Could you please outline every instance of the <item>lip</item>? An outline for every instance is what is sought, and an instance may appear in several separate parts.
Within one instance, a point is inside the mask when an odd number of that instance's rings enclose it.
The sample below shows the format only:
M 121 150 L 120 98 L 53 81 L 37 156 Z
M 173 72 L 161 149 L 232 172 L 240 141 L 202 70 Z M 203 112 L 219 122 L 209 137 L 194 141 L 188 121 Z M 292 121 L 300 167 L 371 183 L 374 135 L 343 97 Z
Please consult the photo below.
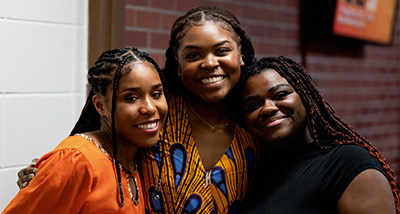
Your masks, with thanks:
M 270 128 L 275 127 L 281 124 L 286 118 L 285 116 L 273 116 L 275 117 L 271 117 L 266 119 L 261 119 L 259 126 L 260 127 L 266 128 Z
M 150 120 L 152 121 L 148 121 L 135 125 L 134 126 L 140 130 L 144 132 L 149 134 L 153 134 L 157 132 L 159 129 L 159 120 Z

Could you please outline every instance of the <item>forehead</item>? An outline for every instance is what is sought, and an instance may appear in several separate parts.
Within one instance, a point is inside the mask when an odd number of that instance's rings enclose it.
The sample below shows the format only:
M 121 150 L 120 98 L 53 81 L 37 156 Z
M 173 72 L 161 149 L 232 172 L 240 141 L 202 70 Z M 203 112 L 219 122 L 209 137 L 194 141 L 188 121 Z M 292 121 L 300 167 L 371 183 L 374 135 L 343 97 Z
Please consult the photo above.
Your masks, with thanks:
M 260 72 L 260 73 L 250 77 L 246 83 L 246 85 L 248 85 L 250 80 L 250 82 L 259 83 L 269 84 L 282 83 L 288 83 L 285 78 L 284 78 L 277 72 L 273 69 L 266 69 Z
M 239 37 L 229 24 L 227 24 L 224 22 L 220 21 L 216 21 L 210 20 L 211 21 L 206 21 L 199 24 L 188 25 L 186 28 L 185 32 L 181 35 L 180 39 L 180 43 L 190 41 L 194 41 L 200 39 L 198 38 L 203 38 L 211 36 L 217 34 L 223 34 L 223 36 L 228 37 L 230 38 L 228 39 L 234 40 L 239 45 L 240 41 Z
M 122 74 L 122 76 L 120 80 L 120 84 L 124 83 L 128 83 L 132 84 L 137 83 L 141 83 L 158 81 L 159 82 L 161 81 L 158 73 L 154 66 L 149 62 L 145 61 L 136 61 L 128 64 L 124 66 L 124 70 Z
M 261 90 L 268 90 L 272 87 L 278 84 L 286 84 L 290 85 L 280 74 L 273 69 L 267 69 L 260 72 L 260 73 L 250 77 L 248 79 L 246 82 L 244 90 L 244 95 L 250 94 Z

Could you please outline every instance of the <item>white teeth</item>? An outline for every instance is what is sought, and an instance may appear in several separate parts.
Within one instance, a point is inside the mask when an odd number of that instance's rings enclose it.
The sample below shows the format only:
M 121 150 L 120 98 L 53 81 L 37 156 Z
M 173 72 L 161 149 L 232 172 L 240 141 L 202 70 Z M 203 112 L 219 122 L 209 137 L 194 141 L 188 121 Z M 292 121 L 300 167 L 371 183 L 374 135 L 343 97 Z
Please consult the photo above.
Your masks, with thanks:
M 213 77 L 201 79 L 201 82 L 204 84 L 214 83 L 222 80 L 223 78 L 223 76 L 216 76 L 218 77 Z
M 145 129 L 151 129 L 156 127 L 157 123 L 156 122 L 152 122 L 154 123 L 142 124 L 137 126 L 138 128 Z

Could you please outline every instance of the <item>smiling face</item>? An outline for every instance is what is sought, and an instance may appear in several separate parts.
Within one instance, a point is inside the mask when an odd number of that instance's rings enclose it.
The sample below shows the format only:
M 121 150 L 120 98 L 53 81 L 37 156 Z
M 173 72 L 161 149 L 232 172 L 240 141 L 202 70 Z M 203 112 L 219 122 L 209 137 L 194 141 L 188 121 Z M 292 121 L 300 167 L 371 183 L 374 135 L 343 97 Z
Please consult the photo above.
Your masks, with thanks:
M 241 54 L 239 45 L 232 37 L 232 32 L 222 28 L 220 23 L 208 21 L 204 25 L 191 27 L 186 34 L 181 40 L 177 53 L 180 74 L 184 85 L 190 92 L 208 103 L 215 103 L 220 101 L 225 98 L 238 82 L 240 77 Z
M 150 147 L 155 145 L 158 140 L 160 131 L 164 123 L 168 109 L 167 103 L 163 91 L 162 83 L 156 70 L 150 62 L 135 62 L 125 66 L 124 71 L 129 66 L 130 71 L 124 72 L 120 80 L 116 100 L 116 133 L 118 138 L 141 147 Z M 111 118 L 111 103 L 112 91 L 111 87 L 108 91 L 106 100 L 107 112 L 106 118 Z M 108 123 L 111 124 L 111 123 L 108 119 Z
M 251 77 L 246 82 L 243 94 L 244 104 L 244 115 L 245 123 L 250 133 L 255 137 L 271 146 L 279 147 L 286 146 L 292 143 L 298 142 L 305 138 L 306 134 L 306 111 L 301 99 L 289 83 L 274 70 L 269 69 Z

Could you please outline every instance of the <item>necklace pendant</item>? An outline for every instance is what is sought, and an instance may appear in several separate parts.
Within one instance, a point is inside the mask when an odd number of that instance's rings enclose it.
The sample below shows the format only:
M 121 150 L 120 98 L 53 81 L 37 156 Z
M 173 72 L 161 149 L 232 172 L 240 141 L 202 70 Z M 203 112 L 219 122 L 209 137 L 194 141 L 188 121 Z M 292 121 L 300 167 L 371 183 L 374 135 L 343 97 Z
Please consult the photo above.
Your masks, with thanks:
M 131 201 L 134 205 L 138 205 L 139 201 L 139 188 L 138 183 L 136 179 L 135 175 L 137 172 L 136 170 L 132 175 L 130 172 L 126 171 L 127 179 L 128 188 L 131 200 Z M 133 194 L 133 188 L 131 184 L 131 179 L 134 184 L 135 188 L 135 197 Z M 138 168 L 136 167 L 135 167 L 136 169 Z
M 215 126 L 211 127 L 210 126 L 211 132 L 216 132 L 218 130 L 226 128 L 224 127 L 218 126 L 214 127 Z
M 214 125 L 212 125 L 199 115 L 192 107 L 188 101 L 187 104 L 187 105 L 196 116 L 205 124 L 209 127 L 210 127 L 211 131 L 211 132 L 215 132 L 220 129 L 226 129 L 228 126 L 230 122 L 231 118 L 232 115 L 230 115 L 226 123 L 222 125 L 212 126 Z

